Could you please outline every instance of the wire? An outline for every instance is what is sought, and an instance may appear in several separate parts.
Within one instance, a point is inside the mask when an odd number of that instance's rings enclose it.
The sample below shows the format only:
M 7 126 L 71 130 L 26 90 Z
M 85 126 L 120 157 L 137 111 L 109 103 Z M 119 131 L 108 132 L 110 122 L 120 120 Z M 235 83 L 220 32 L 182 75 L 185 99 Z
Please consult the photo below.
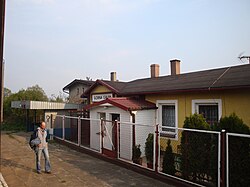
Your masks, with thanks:
M 228 67 L 215 81 L 208 87 L 208 90 L 210 90 L 212 86 L 226 74 L 231 68 L 232 67 Z

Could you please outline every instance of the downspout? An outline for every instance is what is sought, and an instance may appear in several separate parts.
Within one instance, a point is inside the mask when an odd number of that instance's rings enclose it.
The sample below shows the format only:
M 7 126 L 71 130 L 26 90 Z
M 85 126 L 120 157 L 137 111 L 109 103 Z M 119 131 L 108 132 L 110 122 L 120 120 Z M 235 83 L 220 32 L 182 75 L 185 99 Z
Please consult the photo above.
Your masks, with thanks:
M 135 125 L 133 125 L 132 128 L 132 147 L 136 146 L 135 145 Z M 135 115 L 130 109 L 129 111 L 132 118 L 132 123 L 135 123 Z

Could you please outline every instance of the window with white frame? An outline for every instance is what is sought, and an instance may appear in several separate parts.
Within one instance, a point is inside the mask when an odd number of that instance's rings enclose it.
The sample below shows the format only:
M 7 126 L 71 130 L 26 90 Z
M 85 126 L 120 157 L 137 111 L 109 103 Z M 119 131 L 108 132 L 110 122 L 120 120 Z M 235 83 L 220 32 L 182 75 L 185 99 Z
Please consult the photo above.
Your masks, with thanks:
M 158 111 L 158 121 L 159 123 L 162 127 L 162 132 L 169 134 L 169 137 L 175 138 L 176 134 L 176 129 L 172 129 L 178 127 L 177 104 L 177 100 L 159 100 L 157 101 Z
M 210 125 L 212 125 L 218 122 L 221 117 L 222 113 L 222 103 L 221 99 L 209 99 L 207 100 L 192 100 L 192 113 L 196 113 L 204 115 L 203 116 Z

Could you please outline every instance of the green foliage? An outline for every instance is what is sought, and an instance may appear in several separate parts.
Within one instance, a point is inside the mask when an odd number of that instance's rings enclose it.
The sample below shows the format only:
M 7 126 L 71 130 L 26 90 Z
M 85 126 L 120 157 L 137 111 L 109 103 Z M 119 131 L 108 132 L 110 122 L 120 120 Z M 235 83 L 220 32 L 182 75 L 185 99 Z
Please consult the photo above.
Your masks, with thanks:
M 145 149 L 145 153 L 147 160 L 148 163 L 153 163 L 153 146 L 154 148 L 153 143 L 154 135 L 151 133 L 149 133 L 147 139 L 146 138 Z
M 6 88 L 4 88 L 4 97 L 7 97 L 11 95 L 12 94 L 10 89 Z
M 17 92 L 18 93 L 11 94 L 7 94 L 4 98 L 3 106 L 4 112 L 4 122 L 3 127 L 0 127 L 4 130 L 11 129 L 23 129 L 23 124 L 25 124 L 25 112 L 27 111 L 20 109 L 15 109 L 11 108 L 11 101 L 33 100 L 36 101 L 48 101 L 48 99 L 45 93 L 42 88 L 37 85 L 31 87 L 28 87 L 26 90 L 22 89 Z M 41 113 L 43 111 L 38 111 L 37 114 Z
M 233 136 L 229 136 L 229 178 L 230 186 L 249 186 L 250 182 L 249 173 L 250 175 L 250 138 L 237 137 Z M 243 120 L 238 117 L 235 113 L 234 113 L 229 116 L 227 117 L 228 116 L 222 117 L 220 121 L 213 129 L 219 131 L 223 129 L 225 129 L 227 133 L 228 132 L 235 133 L 250 134 L 250 130 L 248 126 L 244 124 Z
M 250 132 L 249 127 L 245 124 L 244 124 L 243 120 L 238 117 L 235 113 L 234 113 L 227 117 L 228 116 L 221 118 L 219 123 L 213 126 L 213 130 L 220 131 L 223 129 L 227 132 L 237 133 L 250 134 Z
M 211 160 L 216 160 L 215 153 L 216 148 L 214 147 L 214 143 L 213 139 L 211 135 L 206 133 L 187 131 L 187 130 L 182 132 L 181 143 L 181 166 L 182 176 L 186 179 L 190 179 L 195 182 L 198 182 L 202 180 L 202 178 L 210 176 L 212 179 L 212 181 L 217 179 L 212 177 L 214 176 L 212 165 L 214 162 Z M 198 114 L 194 114 L 184 120 L 184 128 L 195 129 L 206 130 L 210 130 L 210 126 L 205 120 L 203 116 Z
M 209 124 L 206 121 L 204 117 L 200 114 L 195 113 L 195 114 L 189 116 L 191 117 L 186 117 L 184 123 L 183 128 L 196 129 L 205 130 L 209 130 L 210 128 Z
M 26 100 L 41 101 L 48 101 L 48 98 L 45 93 L 43 89 L 37 85 L 34 86 L 30 87 L 29 87 L 25 90 L 24 91 L 24 96 L 23 94 L 24 98 L 21 100 Z
M 16 132 L 20 131 L 24 131 L 26 130 L 25 123 L 7 123 L 5 122 L 1 124 L 1 130 L 6 131 L 12 131 Z
M 133 146 L 133 150 L 132 159 L 134 161 L 138 161 L 140 159 L 141 155 L 140 144 L 138 145 Z
M 173 175 L 175 174 L 174 155 L 173 153 L 170 138 L 167 143 L 167 145 L 166 149 L 164 153 L 163 162 L 163 172 L 167 174 Z

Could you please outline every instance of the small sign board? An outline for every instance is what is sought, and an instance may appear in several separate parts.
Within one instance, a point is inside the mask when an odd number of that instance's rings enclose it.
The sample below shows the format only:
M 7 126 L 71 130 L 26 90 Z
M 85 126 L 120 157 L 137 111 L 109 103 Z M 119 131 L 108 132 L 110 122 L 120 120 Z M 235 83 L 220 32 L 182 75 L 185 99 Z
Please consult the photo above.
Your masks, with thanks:
M 98 102 L 104 100 L 108 98 L 111 98 L 112 97 L 112 93 L 107 93 L 109 94 L 96 94 L 92 95 L 92 101 L 94 102 Z

